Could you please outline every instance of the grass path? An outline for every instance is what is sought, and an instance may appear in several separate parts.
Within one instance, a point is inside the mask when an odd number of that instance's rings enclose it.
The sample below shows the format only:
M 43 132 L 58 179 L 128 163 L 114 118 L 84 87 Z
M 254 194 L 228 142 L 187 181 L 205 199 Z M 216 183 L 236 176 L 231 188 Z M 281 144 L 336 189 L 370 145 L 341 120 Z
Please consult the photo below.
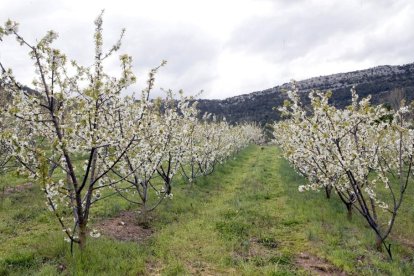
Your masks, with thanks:
M 227 165 L 216 174 L 207 178 L 204 183 L 198 183 L 208 195 L 197 201 L 192 213 L 187 213 L 175 223 L 162 230 L 157 237 L 156 248 L 158 248 L 156 258 L 160 257 L 163 262 L 159 268 L 180 272 L 215 274 L 242 273 L 251 274 L 290 269 L 291 256 L 284 246 L 294 244 L 297 235 L 292 235 L 292 239 L 286 239 L 282 242 L 276 238 L 279 234 L 284 235 L 289 231 L 285 225 L 292 226 L 289 220 L 284 222 L 284 227 L 278 227 L 278 221 L 284 220 L 274 211 L 282 208 L 285 200 L 282 196 L 283 190 L 277 173 L 270 167 L 274 162 L 273 150 L 267 148 L 263 151 L 256 148 L 251 148 L 238 157 L 238 160 Z M 190 190 L 186 197 L 193 196 Z M 278 197 L 277 201 L 273 200 Z
M 282 158 L 278 148 L 251 146 L 219 168 L 212 175 L 197 180 L 193 187 L 177 182 L 173 190 L 174 198 L 168 201 L 153 213 L 150 224 L 155 233 L 143 243 L 119 241 L 104 237 L 88 244 L 87 248 L 83 253 L 77 252 L 71 257 L 66 243 L 51 214 L 44 210 L 44 201 L 37 187 L 19 194 L 13 195 L 2 201 L 0 212 L 0 275 L 157 275 L 310 275 L 298 259 L 303 256 L 316 267 L 311 271 L 329 274 L 343 272 L 356 275 L 410 275 L 414 274 L 413 248 L 396 240 L 414 241 L 414 210 L 410 207 L 414 201 L 413 188 L 407 195 L 408 200 L 398 221 L 395 231 L 394 251 L 395 262 L 388 262 L 385 255 L 373 249 L 373 235 L 362 220 L 355 216 L 352 222 L 347 221 L 344 208 L 335 197 L 330 200 L 325 199 L 323 193 L 299 193 L 296 188 L 305 180 L 296 174 Z M 123 210 L 132 208 L 117 197 L 96 208 L 95 218 L 115 216 Z

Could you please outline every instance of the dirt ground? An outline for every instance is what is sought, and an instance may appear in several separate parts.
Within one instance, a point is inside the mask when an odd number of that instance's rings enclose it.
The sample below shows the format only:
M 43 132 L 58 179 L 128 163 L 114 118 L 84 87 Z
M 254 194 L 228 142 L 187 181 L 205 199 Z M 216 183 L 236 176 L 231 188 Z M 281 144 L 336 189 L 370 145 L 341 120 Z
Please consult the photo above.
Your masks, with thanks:
M 295 264 L 299 267 L 300 267 L 309 272 L 313 275 L 339 275 L 343 276 L 347 274 L 330 264 L 326 261 L 308 253 L 302 252 L 297 256 L 295 260 Z
M 93 226 L 104 236 L 110 237 L 118 240 L 125 241 L 133 241 L 140 242 L 145 240 L 150 237 L 153 233 L 152 229 L 148 228 L 138 225 L 136 218 L 136 214 L 131 211 L 124 211 L 115 217 L 106 219 L 101 221 Z
M 1 194 L 5 196 L 15 193 L 22 192 L 29 189 L 33 187 L 33 183 L 29 182 L 24 184 L 23 184 L 15 186 L 16 187 L 6 187 L 2 192 L 1 190 Z

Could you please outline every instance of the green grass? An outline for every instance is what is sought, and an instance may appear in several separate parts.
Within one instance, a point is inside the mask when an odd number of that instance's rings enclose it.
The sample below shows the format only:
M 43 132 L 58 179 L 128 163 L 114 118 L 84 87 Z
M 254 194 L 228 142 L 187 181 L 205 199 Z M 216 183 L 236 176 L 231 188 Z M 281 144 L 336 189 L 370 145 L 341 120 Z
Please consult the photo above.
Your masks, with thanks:
M 19 176 L 17 172 L 11 172 L 7 174 L 0 174 L 0 192 L 1 194 L 4 190 L 5 189 L 17 186 L 31 181 L 28 181 L 25 177 L 21 176 Z
M 163 203 L 152 215 L 153 219 L 150 224 L 156 233 L 144 243 L 122 242 L 103 237 L 95 240 L 90 239 L 84 252 L 77 251 L 71 256 L 68 244 L 63 241 L 63 233 L 59 228 L 52 214 L 46 211 L 44 199 L 39 187 L 34 187 L 23 192 L 12 194 L 2 200 L 0 207 L 0 275 L 126 275 L 149 274 L 177 275 L 188 274 L 278 275 L 308 274 L 295 264 L 295 257 L 303 251 L 327 260 L 339 269 L 351 274 L 376 275 L 414 275 L 413 249 L 398 241 L 414 241 L 414 187 L 410 187 L 407 197 L 396 224 L 392 242 L 395 261 L 389 262 L 385 253 L 374 251 L 374 235 L 363 220 L 355 214 L 353 221 L 347 221 L 345 209 L 335 195 L 328 201 L 322 193 L 299 193 L 296 188 L 306 181 L 293 171 L 285 160 L 281 158 L 278 148 L 251 146 L 207 177 L 199 178 L 192 187 L 182 182 L 178 177 L 173 189 L 174 198 Z M 98 205 L 94 212 L 94 218 L 111 217 L 125 209 L 135 208 L 116 197 Z

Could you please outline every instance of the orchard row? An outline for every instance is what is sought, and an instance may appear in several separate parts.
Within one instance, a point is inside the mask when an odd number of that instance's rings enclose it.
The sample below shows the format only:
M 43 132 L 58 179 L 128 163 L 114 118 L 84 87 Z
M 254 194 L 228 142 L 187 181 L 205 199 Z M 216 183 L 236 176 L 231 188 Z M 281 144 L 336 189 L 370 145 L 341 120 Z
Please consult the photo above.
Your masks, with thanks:
M 310 105 L 305 106 L 301 102 L 299 93 L 294 84 L 294 89 L 288 93 L 289 99 L 280 110 L 286 115 L 287 119 L 275 125 L 275 131 L 276 141 L 282 149 L 286 158 L 290 161 L 298 172 L 309 180 L 309 185 L 299 186 L 299 191 L 315 191 L 324 190 L 328 199 L 332 192 L 336 193 L 347 209 L 349 219 L 355 211 L 364 218 L 376 236 L 376 245 L 379 250 L 383 245 L 392 259 L 391 245 L 385 241 L 389 236 L 395 223 L 396 217 L 403 202 L 406 189 L 413 176 L 414 128 L 412 107 L 406 105 L 403 98 L 399 98 L 399 94 L 395 93 L 394 106 L 372 105 L 369 97 L 359 100 L 356 91 L 352 89 L 352 104 L 344 109 L 338 109 L 329 103 L 330 92 L 324 93 L 316 91 L 310 93 Z
M 120 48 L 123 31 L 120 40 L 104 53 L 103 49 L 102 14 L 95 20 L 95 60 L 92 66 L 86 67 L 68 59 L 61 51 L 51 46 L 58 34 L 51 31 L 35 44 L 31 44 L 19 34 L 17 22 L 9 21 L 0 29 L 0 42 L 13 35 L 20 44 L 28 49 L 30 58 L 34 64 L 36 76 L 33 82 L 34 91 L 28 91 L 17 81 L 12 72 L 0 63 L 2 72 L 1 81 L 3 93 L 10 96 L 10 101 L 1 111 L 0 169 L 5 169 L 11 163 L 39 183 L 43 189 L 48 207 L 55 215 L 71 243 L 77 243 L 83 249 L 88 235 L 96 237 L 100 235 L 88 227 L 91 211 L 95 203 L 116 195 L 139 206 L 142 216 L 154 209 L 166 198 L 172 198 L 173 183 L 178 173 L 191 183 L 200 176 L 212 173 L 217 165 L 222 163 L 250 143 L 260 142 L 263 133 L 257 126 L 250 124 L 231 126 L 224 120 L 220 121 L 208 114 L 200 118 L 195 101 L 181 95 L 177 101 L 172 92 L 168 90 L 164 99 L 150 100 L 150 94 L 154 87 L 155 75 L 164 62 L 158 67 L 150 71 L 146 88 L 138 95 L 125 96 L 124 92 L 137 80 L 132 70 L 132 58 L 127 55 L 120 55 L 120 76 L 116 78 L 104 73 L 104 62 Z

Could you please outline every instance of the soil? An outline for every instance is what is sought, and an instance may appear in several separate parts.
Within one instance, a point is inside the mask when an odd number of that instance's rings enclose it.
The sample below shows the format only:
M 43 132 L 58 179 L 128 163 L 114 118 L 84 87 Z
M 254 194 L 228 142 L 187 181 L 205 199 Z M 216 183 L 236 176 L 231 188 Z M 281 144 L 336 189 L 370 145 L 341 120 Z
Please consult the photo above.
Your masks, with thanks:
M 309 272 L 313 275 L 347 275 L 347 274 L 326 261 L 308 253 L 301 252 L 295 259 L 295 264 L 299 267 Z
M 254 237 L 253 237 L 244 245 L 233 253 L 233 259 L 239 261 L 248 262 L 256 259 L 257 258 L 269 259 L 270 257 L 274 255 L 274 250 L 277 246 L 276 242 L 268 243 L 270 244 L 263 243 L 263 241 L 258 238 Z
M 2 191 L 1 192 L 2 195 L 6 196 L 11 194 L 16 193 L 22 192 L 29 189 L 33 187 L 33 183 L 29 182 L 24 184 L 23 184 L 12 187 L 7 187 Z
M 411 240 L 402 236 L 392 236 L 392 240 L 393 239 L 398 242 L 405 246 L 410 248 L 414 248 L 414 241 Z
M 94 225 L 98 232 L 105 236 L 113 238 L 117 240 L 126 241 L 130 241 L 141 242 L 147 239 L 152 235 L 154 231 L 152 229 L 138 225 L 137 220 L 137 216 L 135 212 L 129 211 L 122 211 L 118 216 L 100 221 Z

